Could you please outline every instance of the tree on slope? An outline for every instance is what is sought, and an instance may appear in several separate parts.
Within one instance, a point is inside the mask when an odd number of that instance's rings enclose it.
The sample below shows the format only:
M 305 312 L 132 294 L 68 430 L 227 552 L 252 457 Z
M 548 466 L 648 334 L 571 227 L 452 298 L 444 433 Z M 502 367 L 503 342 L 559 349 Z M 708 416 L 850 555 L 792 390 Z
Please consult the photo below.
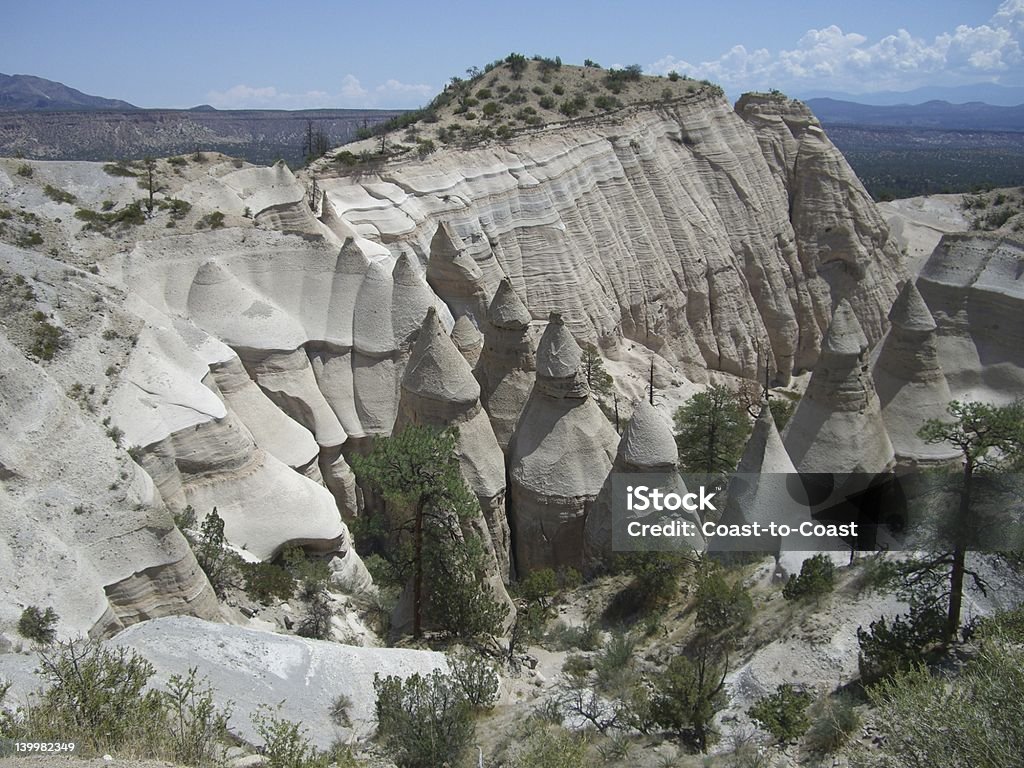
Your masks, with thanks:
M 398 435 L 377 440 L 371 453 L 364 457 L 353 456 L 353 465 L 358 477 L 368 482 L 381 493 L 388 505 L 386 542 L 381 553 L 403 578 L 412 578 L 413 633 L 418 639 L 422 634 L 425 617 L 450 634 L 466 638 L 497 633 L 504 618 L 505 608 L 497 602 L 484 580 L 486 572 L 486 549 L 470 523 L 480 514 L 478 502 L 463 480 L 455 454 L 457 433 L 453 428 L 442 431 L 419 425 L 408 427 Z M 428 593 L 439 597 L 425 610 L 424 596 Z
M 962 402 L 953 400 L 947 407 L 952 422 L 935 419 L 927 420 L 918 435 L 929 444 L 950 443 L 961 453 L 963 464 L 955 491 L 957 502 L 948 531 L 952 548 L 913 563 L 906 572 L 907 579 L 920 581 L 948 571 L 948 589 L 938 597 L 948 597 L 946 628 L 946 641 L 954 641 L 959 631 L 965 574 L 970 575 L 980 584 L 979 577 L 966 567 L 966 557 L 969 541 L 982 525 L 979 510 L 985 489 L 978 483 L 986 476 L 1020 468 L 1024 463 L 1024 401 L 1018 401 L 1008 406 L 998 407 L 978 402 Z
M 738 462 L 751 429 L 748 416 L 739 398 L 731 390 L 721 385 L 713 385 L 705 391 L 696 394 L 677 410 L 674 419 L 677 432 L 676 441 L 679 449 L 680 465 L 684 472 L 705 474 L 709 476 L 718 475 L 732 471 Z

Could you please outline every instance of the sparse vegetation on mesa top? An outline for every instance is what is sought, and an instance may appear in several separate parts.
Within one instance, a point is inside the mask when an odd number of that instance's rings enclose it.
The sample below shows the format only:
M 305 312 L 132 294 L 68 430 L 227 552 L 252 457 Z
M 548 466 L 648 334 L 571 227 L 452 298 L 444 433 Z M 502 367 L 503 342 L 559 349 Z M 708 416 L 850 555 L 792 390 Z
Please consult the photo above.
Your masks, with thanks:
M 621 69 L 605 70 L 589 59 L 581 66 L 565 65 L 559 57 L 528 56 L 514 52 L 481 68 L 472 66 L 463 76 L 452 77 L 443 91 L 422 109 L 406 113 L 373 127 L 366 127 L 357 133 L 357 140 L 365 141 L 364 155 L 356 151 L 336 154 L 338 166 L 358 172 L 366 162 L 418 151 L 423 141 L 467 146 L 490 140 L 504 140 L 520 132 L 540 127 L 546 124 L 599 116 L 634 104 L 657 104 L 721 93 L 721 89 L 709 83 L 698 83 L 674 71 L 669 77 L 645 76 L 640 65 L 631 65 Z

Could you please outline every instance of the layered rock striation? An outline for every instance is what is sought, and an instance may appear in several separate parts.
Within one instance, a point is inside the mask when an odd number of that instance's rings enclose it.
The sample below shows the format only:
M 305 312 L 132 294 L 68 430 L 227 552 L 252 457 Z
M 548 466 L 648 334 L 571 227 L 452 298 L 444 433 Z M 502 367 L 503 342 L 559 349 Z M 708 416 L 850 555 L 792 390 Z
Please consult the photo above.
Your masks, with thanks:
M 481 400 L 487 412 L 499 444 L 506 449 L 517 424 L 520 414 L 532 391 L 536 377 L 536 346 L 532 332 L 531 316 L 507 278 L 502 278 L 488 308 L 485 323 L 484 343 L 475 372 L 481 387 Z
M 1001 235 L 978 233 L 944 235 L 919 274 L 917 286 L 937 324 L 936 346 L 939 360 L 953 396 L 962 399 L 1005 403 L 1017 398 L 1024 389 L 1024 332 L 1020 320 L 1024 299 L 1024 243 Z
M 812 375 L 807 388 L 784 432 L 784 445 L 799 473 L 861 474 L 873 475 L 887 471 L 893 466 L 894 452 L 881 415 L 881 408 L 868 367 L 868 341 L 850 304 L 844 300 L 838 305 L 823 345 L 820 359 Z
M 584 531 L 586 520 L 611 469 L 619 438 L 595 401 L 580 370 L 582 351 L 558 313 L 553 312 L 538 346 L 536 382 L 522 413 L 509 447 L 509 469 L 512 525 L 518 573 L 523 575 L 540 568 L 583 567 Z
M 633 403 L 633 413 L 619 441 L 611 473 L 623 475 L 645 475 L 644 481 L 668 494 L 673 492 L 681 497 L 687 493 L 686 485 L 679 473 L 678 450 L 670 424 L 645 398 Z M 588 573 L 593 573 L 609 563 L 613 553 L 614 489 L 610 475 L 585 523 L 584 552 L 584 564 Z M 703 536 L 698 533 L 692 537 L 680 538 L 672 543 L 680 550 L 701 553 L 706 549 Z M 703 522 L 697 513 L 680 510 L 672 516 L 699 526 Z M 627 525 L 631 515 L 623 507 L 617 511 L 623 515 L 619 525 Z M 632 513 L 632 519 L 642 520 L 640 513 Z M 629 480 L 621 477 L 617 479 L 624 485 Z
M 885 314 L 874 307 L 890 305 L 902 276 L 901 253 L 846 163 L 802 104 L 766 97 L 739 103 L 735 112 L 721 97 L 706 95 L 662 106 L 625 109 L 602 118 L 543 130 L 472 150 L 439 150 L 423 160 L 392 160 L 375 172 L 331 178 L 326 166 L 319 178 L 338 217 L 360 236 L 384 245 L 395 254 L 406 249 L 431 259 L 427 280 L 458 315 L 470 310 L 479 319 L 480 287 L 490 297 L 503 276 L 509 275 L 534 317 L 558 310 L 580 341 L 628 339 L 644 344 L 697 377 L 709 368 L 756 378 L 766 358 L 778 379 L 814 365 L 835 300 L 848 295 L 872 342 L 884 332 Z
M 880 402 L 883 420 L 893 445 L 897 462 L 903 467 L 909 468 L 954 460 L 961 454 L 949 444 L 928 444 L 917 435 L 927 419 L 949 420 L 947 405 L 953 399 L 939 360 L 937 344 L 937 326 L 915 283 L 908 280 L 888 315 L 892 325 L 875 352 L 871 371 Z

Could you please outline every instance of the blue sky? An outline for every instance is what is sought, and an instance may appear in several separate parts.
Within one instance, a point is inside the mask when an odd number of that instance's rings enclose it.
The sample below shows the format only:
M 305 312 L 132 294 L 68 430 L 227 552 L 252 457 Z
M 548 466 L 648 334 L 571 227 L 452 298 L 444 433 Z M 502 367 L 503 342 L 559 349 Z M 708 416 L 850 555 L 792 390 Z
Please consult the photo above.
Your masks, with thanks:
M 560 57 L 569 64 L 590 58 L 605 66 L 639 63 L 649 73 L 679 72 L 721 83 L 730 94 L 775 87 L 792 94 L 831 90 L 854 93 L 985 82 L 1024 86 L 1024 0 L 890 0 L 741 2 L 737 0 L 594 2 L 578 0 L 489 0 L 438 2 L 320 2 L 280 3 L 222 0 L 164 2 L 7 2 L 0 31 L 0 72 L 40 75 L 93 94 L 126 100 L 143 107 L 188 107 L 207 102 L 219 108 L 414 107 L 425 103 L 452 77 L 514 51 Z

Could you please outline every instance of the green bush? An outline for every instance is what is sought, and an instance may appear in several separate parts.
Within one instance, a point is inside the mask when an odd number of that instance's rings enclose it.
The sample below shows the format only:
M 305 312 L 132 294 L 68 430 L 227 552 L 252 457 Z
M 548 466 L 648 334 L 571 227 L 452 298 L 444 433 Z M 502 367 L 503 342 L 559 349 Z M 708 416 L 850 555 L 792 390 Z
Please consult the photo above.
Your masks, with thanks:
M 132 170 L 123 162 L 116 163 L 108 163 L 103 166 L 103 170 L 110 175 L 120 177 L 136 177 L 137 173 Z
M 275 709 L 262 705 L 250 719 L 263 742 L 262 751 L 267 761 L 263 764 L 269 768 L 326 768 L 327 761 L 307 738 L 305 730 L 296 723 L 280 717 L 280 705 Z
M 776 688 L 776 693 L 760 699 L 749 709 L 747 713 L 758 726 L 770 733 L 781 743 L 794 741 L 805 733 L 809 725 L 806 711 L 812 697 L 806 692 L 797 690 L 789 684 L 781 684 Z
M 94 753 L 117 752 L 123 749 L 145 750 L 148 744 L 157 744 L 165 734 L 162 695 L 156 690 L 146 690 L 146 686 L 155 669 L 136 652 L 123 648 L 109 649 L 87 641 L 69 641 L 40 651 L 40 664 L 38 672 L 49 685 L 35 704 L 25 712 L 24 731 L 41 740 L 79 741 Z
M 922 606 L 912 601 L 908 616 L 897 616 L 889 622 L 884 616 L 871 623 L 868 630 L 858 628 L 857 635 L 860 648 L 859 655 L 859 668 L 862 682 L 867 686 L 925 664 L 934 659 L 938 652 L 937 647 L 943 640 L 946 626 L 946 617 L 944 611 L 936 605 Z
M 726 700 L 723 691 L 725 672 L 725 666 L 693 661 L 685 656 L 674 656 L 666 669 L 654 679 L 655 693 L 651 700 L 651 711 L 654 722 L 704 751 L 711 740 L 713 733 L 712 726 L 716 712 L 724 706 Z
M 374 685 L 376 696 L 377 734 L 398 768 L 437 768 L 445 763 L 456 764 L 471 743 L 475 730 L 472 714 L 472 707 L 459 684 L 437 669 L 426 676 L 416 673 L 404 680 L 394 676 L 383 678 L 375 674 Z
M 318 639 L 329 639 L 331 630 L 331 620 L 334 614 L 326 588 L 321 583 L 307 598 L 306 612 L 296 631 L 300 636 Z
M 1024 688 L 1024 653 L 1019 646 L 987 643 L 977 658 L 967 664 L 959 676 L 946 679 L 932 675 L 922 666 L 898 674 L 867 692 L 877 711 L 875 721 L 883 738 L 880 749 L 885 757 L 884 765 L 911 768 L 944 768 L 1017 766 L 1024 751 L 1024 698 L 1019 694 Z
M 806 733 L 805 744 L 813 752 L 825 754 L 834 752 L 846 744 L 849 740 L 861 727 L 861 719 L 851 699 L 845 695 L 834 697 L 826 697 L 812 706 L 810 714 L 811 720 L 810 726 Z
M 192 667 L 185 676 L 175 675 L 170 678 L 163 696 L 170 752 L 176 762 L 192 766 L 215 766 L 223 764 L 228 736 L 227 724 L 231 716 L 231 704 L 221 710 L 214 703 L 212 689 L 206 681 L 197 680 L 197 668 Z
M 207 228 L 212 230 L 224 227 L 224 214 L 218 210 L 202 216 L 195 224 L 195 229 L 202 229 Z
M 817 554 L 803 562 L 799 576 L 791 575 L 783 589 L 783 595 L 786 600 L 796 600 L 809 597 L 818 598 L 831 592 L 834 587 L 834 564 L 826 554 Z
M 56 626 L 60 618 L 51 606 L 43 610 L 36 606 L 28 606 L 23 611 L 18 622 L 18 632 L 24 637 L 35 642 L 48 645 L 53 642 L 56 637 Z
M 48 184 L 44 188 L 44 193 L 53 200 L 57 202 L 66 203 L 70 204 L 76 202 L 77 198 L 72 194 Z
M 265 605 L 269 604 L 275 598 L 284 601 L 291 599 L 295 590 L 295 580 L 287 570 L 275 564 L 263 562 L 257 563 L 246 563 L 242 570 L 245 583 L 245 590 L 250 597 Z
M 467 653 L 459 656 L 450 656 L 448 660 L 452 678 L 459 687 L 470 706 L 477 711 L 484 711 L 492 709 L 497 699 L 500 680 L 494 667 L 478 654 Z
M 705 564 L 698 574 L 698 584 L 696 592 L 696 626 L 715 634 L 728 630 L 741 631 L 748 625 L 753 614 L 753 603 L 751 597 L 739 581 L 730 587 L 716 566 Z
M 16 172 L 18 176 L 27 178 L 31 178 L 34 172 L 32 167 L 27 164 L 23 164 L 18 167 Z
M 44 314 L 42 319 L 35 317 L 37 322 L 33 331 L 33 345 L 29 351 L 41 360 L 51 360 L 65 344 L 64 330 L 47 321 Z
M 677 71 L 673 70 L 667 74 L 668 79 L 673 82 L 680 80 L 680 75 Z
M 574 733 L 560 726 L 549 726 L 537 730 L 533 730 L 522 746 L 513 753 L 511 764 L 514 768 L 583 768 L 586 764 L 586 752 L 587 744 L 585 736 Z

